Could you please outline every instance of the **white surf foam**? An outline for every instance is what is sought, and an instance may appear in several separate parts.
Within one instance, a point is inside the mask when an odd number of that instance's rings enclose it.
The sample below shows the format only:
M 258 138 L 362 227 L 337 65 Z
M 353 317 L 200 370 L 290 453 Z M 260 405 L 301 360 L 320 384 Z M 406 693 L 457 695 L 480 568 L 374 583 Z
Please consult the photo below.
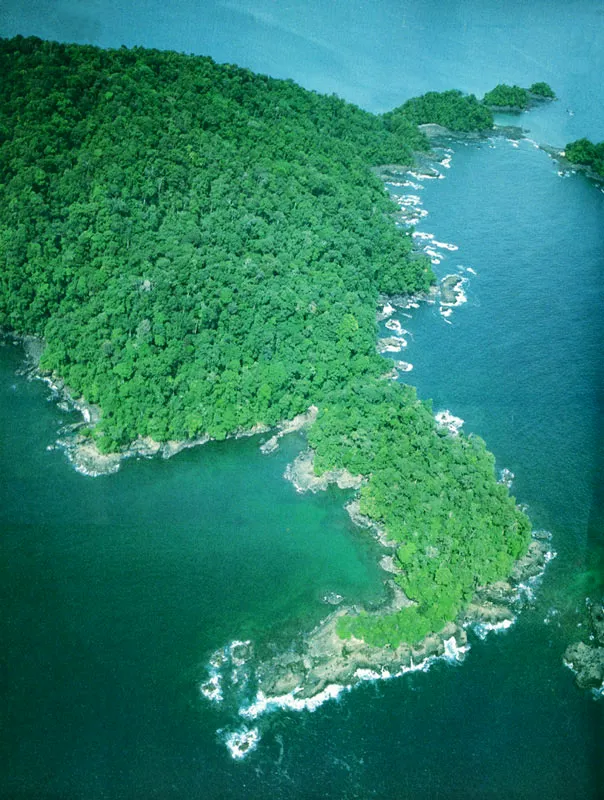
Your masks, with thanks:
M 246 662 L 246 657 L 248 654 L 248 649 L 251 643 L 250 640 L 245 641 L 235 640 L 228 646 L 228 654 L 233 665 L 238 667 L 243 666 Z
M 453 435 L 458 435 L 460 430 L 464 423 L 462 418 L 454 416 L 449 410 L 446 409 L 436 413 L 434 417 L 438 425 L 445 428 Z
M 404 372 L 409 372 L 413 370 L 413 364 L 410 363 L 405 361 L 400 361 L 400 360 L 395 362 L 396 366 L 396 368 Z
M 410 333 L 402 327 L 400 321 L 391 319 L 385 323 L 385 327 L 395 332 L 400 336 L 405 336 L 403 335 Z
M 386 303 L 383 307 L 379 315 L 381 319 L 386 319 L 395 313 L 395 309 L 390 303 Z
M 417 173 L 413 171 L 409 171 L 407 174 L 416 180 L 419 181 L 436 179 L 437 178 L 444 177 L 439 174 L 437 175 L 430 175 L 421 173 Z
M 421 198 L 417 195 L 404 195 L 397 198 L 397 203 L 403 207 L 416 206 L 421 205 Z
M 454 290 L 456 298 L 454 303 L 448 303 L 441 300 L 440 305 L 448 308 L 453 308 L 461 306 L 467 302 L 467 296 L 463 288 L 463 281 L 456 285 Z
M 301 698 L 296 696 L 301 690 L 301 686 L 284 695 L 271 697 L 266 696 L 260 689 L 257 694 L 256 699 L 250 705 L 239 710 L 241 716 L 250 719 L 256 719 L 259 715 L 279 709 L 286 709 L 298 711 L 306 710 L 313 712 L 328 700 L 337 699 L 342 693 L 352 690 L 353 685 L 330 684 L 319 693 L 309 698 Z M 395 672 L 383 667 L 378 669 L 358 668 L 353 675 L 357 682 L 366 681 L 388 680 L 399 677 L 412 672 L 427 672 L 432 664 L 440 660 L 450 663 L 459 663 L 465 658 L 465 654 L 471 649 L 469 644 L 459 646 L 454 636 L 443 642 L 444 648 L 443 654 L 439 656 L 429 656 L 415 664 L 412 659 L 410 665 L 401 666 Z
M 515 475 L 512 471 L 504 467 L 500 472 L 499 483 L 505 485 L 508 489 L 511 488 Z
M 444 641 L 445 652 L 443 656 L 444 659 L 450 662 L 460 662 L 464 660 L 466 653 L 470 650 L 470 645 L 467 644 L 459 646 L 454 636 Z
M 484 640 L 489 633 L 494 632 L 498 633 L 506 630 L 513 626 L 516 621 L 516 616 L 511 619 L 505 619 L 496 623 L 487 623 L 489 622 L 476 623 L 472 625 L 472 629 L 481 640 Z
M 200 685 L 200 691 L 210 702 L 220 703 L 223 699 L 223 693 L 221 683 L 221 677 L 219 673 L 215 673 L 205 682 Z
M 260 738 L 259 732 L 257 728 L 248 729 L 244 726 L 238 730 L 230 733 L 226 733 L 225 743 L 233 759 L 239 760 L 245 757 L 256 748 Z M 224 733 L 220 730 L 219 733 Z
M 389 352 L 393 352 L 395 353 L 400 352 L 403 348 L 407 347 L 408 343 L 403 337 L 399 336 L 387 337 L 392 340 L 388 343 L 384 345 L 384 340 L 378 340 L 378 348 L 380 353 Z
M 337 698 L 344 691 L 348 691 L 351 687 L 338 684 L 330 684 L 324 690 L 309 698 L 303 698 L 295 696 L 301 691 L 303 687 L 298 687 L 285 695 L 268 697 L 259 689 L 255 701 L 250 705 L 239 710 L 240 715 L 246 718 L 253 719 L 264 713 L 278 709 L 288 709 L 298 711 L 306 710 L 313 712 L 328 700 Z
M 457 245 L 449 243 L 441 242 L 434 239 L 433 242 L 434 245 L 439 248 L 444 249 L 451 251 L 456 251 L 459 249 Z

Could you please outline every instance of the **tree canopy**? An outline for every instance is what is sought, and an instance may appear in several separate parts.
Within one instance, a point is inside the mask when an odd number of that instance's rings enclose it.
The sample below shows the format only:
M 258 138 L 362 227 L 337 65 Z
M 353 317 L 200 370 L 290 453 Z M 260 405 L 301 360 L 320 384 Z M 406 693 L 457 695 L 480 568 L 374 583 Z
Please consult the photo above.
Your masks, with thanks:
M 536 103 L 545 100 L 552 100 L 556 99 L 555 91 L 545 82 L 535 82 L 528 89 L 520 87 L 516 85 L 499 84 L 492 90 L 486 93 L 482 101 L 485 105 L 493 108 L 502 107 L 510 107 L 516 109 L 525 110 Z
M 545 82 L 536 82 L 529 87 L 528 91 L 532 94 L 545 99 L 556 99 L 555 93 L 551 86 Z
M 597 176 L 604 177 L 604 141 L 597 144 L 586 138 L 583 138 L 567 144 L 564 151 L 564 154 L 567 160 L 575 164 L 589 167 Z
M 493 116 L 490 110 L 478 101 L 474 95 L 464 95 L 460 90 L 451 90 L 443 92 L 429 92 L 419 97 L 410 99 L 392 111 L 383 115 L 387 127 L 394 132 L 411 121 L 417 125 L 432 123 L 440 125 L 453 131 L 464 132 L 490 130 L 493 126 Z
M 503 107 L 511 107 L 523 109 L 529 108 L 530 98 L 528 90 L 516 85 L 499 84 L 495 88 L 484 95 L 483 102 L 486 106 Z
M 43 335 L 47 344 L 41 367 L 59 373 L 75 393 L 101 406 L 104 415 L 95 432 L 103 449 L 114 449 L 144 434 L 159 440 L 180 439 L 207 432 L 218 438 L 260 422 L 271 423 L 300 412 L 338 382 L 346 359 L 354 373 L 376 374 L 383 367 L 374 351 L 376 293 L 424 291 L 434 279 L 429 262 L 412 254 L 411 237 L 397 229 L 392 218 L 396 208 L 368 166 L 381 163 L 411 163 L 413 149 L 428 146 L 412 122 L 389 131 L 381 119 L 346 102 L 206 58 L 138 48 L 111 50 L 18 37 L 0 42 L 0 187 L 0 325 Z
M 341 636 L 355 635 L 375 645 L 396 645 L 403 641 L 414 641 L 454 619 L 479 586 L 507 577 L 515 560 L 526 551 L 530 530 L 527 517 L 515 507 L 506 487 L 494 481 L 494 459 L 479 437 L 451 436 L 436 428 L 430 403 L 419 401 L 413 388 L 382 381 L 352 383 L 328 399 L 309 435 L 319 472 L 339 466 L 369 477 L 360 494 L 360 512 L 384 527 L 391 539 L 398 543 L 395 560 L 402 571 L 395 579 L 416 605 L 391 615 L 342 616 L 338 622 Z

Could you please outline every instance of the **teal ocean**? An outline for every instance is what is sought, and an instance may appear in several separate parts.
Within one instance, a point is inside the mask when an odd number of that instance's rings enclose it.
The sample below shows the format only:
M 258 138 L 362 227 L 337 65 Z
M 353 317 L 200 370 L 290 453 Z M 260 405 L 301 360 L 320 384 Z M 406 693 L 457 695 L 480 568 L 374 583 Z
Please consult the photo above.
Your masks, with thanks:
M 21 799 L 172 798 L 598 798 L 604 796 L 604 703 L 577 689 L 561 655 L 585 631 L 585 597 L 600 598 L 604 592 L 603 379 L 604 191 L 581 175 L 566 173 L 530 140 L 558 145 L 583 135 L 604 140 L 604 105 L 601 86 L 604 16 L 597 2 L 533 4 L 461 2 L 445 14 L 438 3 L 289 3 L 278 12 L 274 3 L 177 3 L 171 13 L 151 0 L 128 8 L 108 0 L 91 5 L 8 0 L 0 14 L 0 36 L 22 33 L 115 46 L 137 44 L 199 52 L 338 94 L 378 112 L 430 89 L 459 88 L 481 94 L 500 81 L 523 84 L 546 79 L 561 99 L 525 115 L 500 119 L 530 130 L 519 144 L 500 138 L 478 143 L 443 143 L 439 180 L 412 180 L 416 186 L 390 188 L 428 213 L 417 222 L 418 242 L 440 255 L 437 274 L 463 274 L 466 301 L 445 317 L 436 303 L 396 317 L 409 334 L 403 357 L 414 369 L 401 377 L 486 440 L 499 466 L 515 473 L 512 492 L 527 509 L 535 528 L 550 531 L 556 556 L 514 627 L 481 640 L 474 634 L 464 664 L 436 663 L 429 671 L 362 685 L 312 712 L 281 710 L 257 719 L 260 742 L 243 760 L 232 759 L 225 741 L 243 724 L 231 697 L 213 705 L 198 691 L 213 652 L 234 640 L 251 640 L 261 653 L 281 650 L 330 611 L 321 598 L 335 591 L 351 602 L 375 603 L 384 591 L 371 540 L 351 523 L 343 507 L 348 495 L 334 488 L 316 496 L 299 496 L 282 473 L 305 442 L 297 433 L 283 439 L 278 453 L 260 454 L 261 437 L 206 445 L 166 460 L 130 460 L 116 474 L 93 479 L 76 473 L 55 441 L 78 414 L 61 409 L 45 384 L 19 375 L 24 353 L 9 343 L 0 348 L 0 564 L 1 718 L 0 797 Z

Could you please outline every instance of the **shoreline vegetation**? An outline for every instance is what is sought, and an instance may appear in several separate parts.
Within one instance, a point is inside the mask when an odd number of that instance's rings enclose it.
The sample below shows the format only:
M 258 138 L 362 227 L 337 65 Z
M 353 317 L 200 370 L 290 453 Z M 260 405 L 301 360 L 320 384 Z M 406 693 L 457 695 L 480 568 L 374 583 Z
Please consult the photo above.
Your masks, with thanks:
M 495 475 L 494 460 L 481 439 L 437 423 L 430 402 L 419 400 L 412 386 L 384 379 L 384 360 L 378 353 L 376 308 L 383 297 L 408 303 L 428 293 L 437 281 L 428 258 L 414 249 L 412 231 L 396 227 L 398 210 L 378 178 L 410 168 L 416 152 L 427 153 L 431 146 L 417 124 L 443 125 L 460 134 L 492 130 L 492 114 L 475 98 L 456 91 L 423 95 L 380 117 L 345 102 L 207 58 L 138 48 L 111 50 L 18 37 L 0 41 L 0 66 L 6 79 L 0 88 L 0 254 L 6 267 L 0 276 L 0 325 L 19 334 L 38 337 L 38 370 L 53 390 L 70 396 L 85 418 L 65 446 L 78 469 L 93 474 L 117 469 L 121 458 L 171 454 L 203 442 L 276 430 L 264 446 L 269 452 L 287 432 L 304 428 L 310 450 L 291 470 L 302 489 L 335 482 L 359 492 L 351 516 L 385 532 L 393 602 L 379 613 L 338 609 L 329 630 L 349 651 L 360 641 L 375 654 L 412 646 L 456 625 L 483 587 L 505 582 L 532 547 L 529 520 Z M 454 305 L 460 279 L 452 275 L 441 290 Z M 401 350 L 405 338 L 397 335 L 383 347 Z
M 557 151 L 550 149 L 550 151 L 566 168 L 570 168 L 584 173 L 591 179 L 601 183 L 604 179 L 604 142 L 594 143 L 585 138 L 568 143 L 563 151 Z

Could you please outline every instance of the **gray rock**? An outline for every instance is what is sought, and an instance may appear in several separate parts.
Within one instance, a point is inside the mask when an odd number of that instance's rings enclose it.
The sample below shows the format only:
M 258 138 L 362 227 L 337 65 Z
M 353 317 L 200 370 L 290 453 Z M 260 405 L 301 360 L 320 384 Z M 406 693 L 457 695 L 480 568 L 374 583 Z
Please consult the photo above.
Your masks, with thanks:
M 604 647 L 591 647 L 583 642 L 579 642 L 569 646 L 565 652 L 564 659 L 566 663 L 576 674 L 576 682 L 579 687 L 583 689 L 600 689 L 604 684 Z

